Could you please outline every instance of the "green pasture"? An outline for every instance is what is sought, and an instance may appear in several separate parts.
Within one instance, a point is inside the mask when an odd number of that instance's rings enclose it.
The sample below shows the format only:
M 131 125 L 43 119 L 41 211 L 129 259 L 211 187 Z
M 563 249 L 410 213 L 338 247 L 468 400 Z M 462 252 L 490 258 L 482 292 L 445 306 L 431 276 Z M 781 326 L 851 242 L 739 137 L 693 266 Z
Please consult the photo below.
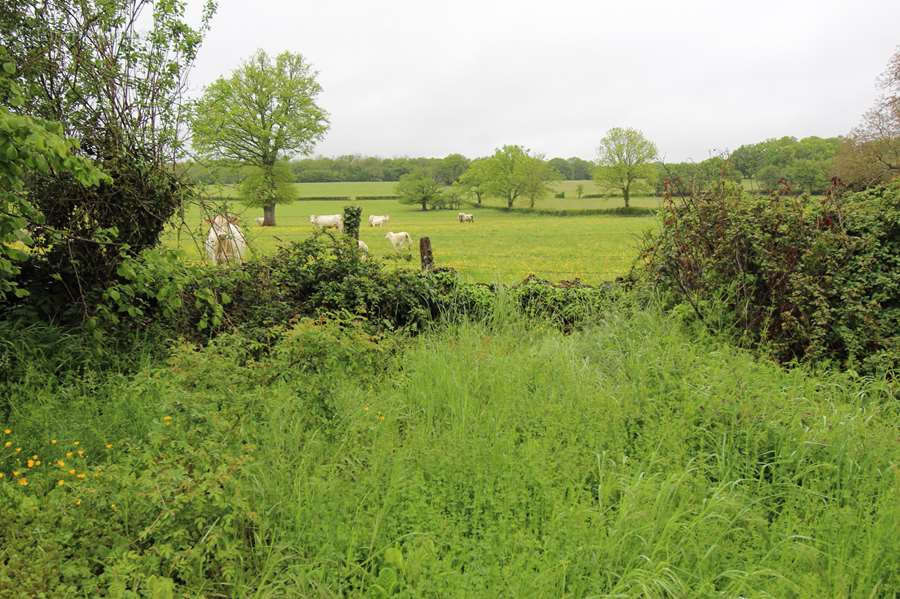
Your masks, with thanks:
M 457 269 L 469 280 L 484 282 L 515 282 L 532 273 L 543 278 L 555 280 L 578 278 L 590 282 L 609 280 L 626 273 L 637 253 L 640 237 L 657 225 L 654 216 L 623 216 L 611 214 L 551 216 L 530 213 L 526 210 L 499 211 L 500 202 L 487 198 L 484 207 L 467 206 L 462 209 L 475 214 L 475 224 L 460 224 L 456 218 L 456 211 L 421 211 L 417 206 L 405 205 L 396 200 L 304 200 L 303 197 L 324 196 L 391 195 L 395 189 L 392 182 L 369 183 L 317 183 L 297 184 L 299 200 L 276 208 L 276 227 L 260 227 L 254 222 L 262 213 L 260 208 L 249 208 L 236 199 L 226 207 L 241 216 L 242 227 L 255 255 L 270 254 L 283 244 L 304 239 L 313 233 L 309 215 L 340 213 L 346 204 L 358 204 L 364 209 L 360 236 L 375 257 L 387 257 L 396 254 L 384 236 L 387 231 L 408 231 L 416 244 L 423 235 L 431 238 L 437 264 Z M 206 233 L 203 210 L 196 205 L 186 211 L 183 226 L 170 230 L 165 237 L 165 244 L 181 249 L 188 260 L 200 260 Z M 623 206 L 621 198 L 575 200 L 568 192 L 566 199 L 548 198 L 536 203 L 536 209 L 569 211 L 611 209 Z M 390 223 L 384 228 L 371 228 L 365 223 L 370 214 L 391 215 Z M 214 197 L 234 197 L 234 188 L 212 185 L 207 191 Z M 634 198 L 632 205 L 638 207 L 658 207 L 657 198 Z M 561 186 L 573 186 L 579 182 L 561 182 Z

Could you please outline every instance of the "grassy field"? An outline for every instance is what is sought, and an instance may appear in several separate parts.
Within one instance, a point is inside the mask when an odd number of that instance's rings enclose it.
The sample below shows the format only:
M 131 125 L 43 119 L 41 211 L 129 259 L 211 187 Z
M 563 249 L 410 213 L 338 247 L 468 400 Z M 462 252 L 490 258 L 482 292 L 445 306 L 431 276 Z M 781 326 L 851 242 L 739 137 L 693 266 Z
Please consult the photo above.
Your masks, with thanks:
M 785 597 L 893 597 L 900 586 L 900 517 L 896 402 L 882 382 L 847 375 L 786 371 L 682 326 L 652 310 L 612 304 L 590 329 L 568 335 L 502 311 L 489 322 L 460 322 L 417 337 L 374 340 L 345 326 L 296 322 L 269 353 L 240 335 L 224 335 L 206 346 L 174 345 L 164 359 L 101 348 L 93 359 L 82 340 L 32 327 L 28 335 L 5 330 L 4 358 L 17 369 L 3 390 L 10 408 L 0 426 L 6 445 L 0 457 L 0 596 L 132 596 L 274 597 Z
M 501 211 L 491 208 L 464 208 L 476 215 L 476 224 L 459 224 L 456 219 L 456 211 L 422 211 L 415 206 L 404 205 L 395 200 L 362 200 L 363 220 L 360 237 L 369 247 L 373 256 L 382 257 L 394 253 L 384 235 L 386 231 L 408 231 L 416 244 L 421 236 L 430 236 L 438 266 L 454 267 L 470 280 L 485 282 L 515 282 L 531 273 L 552 280 L 579 278 L 589 282 L 608 280 L 626 273 L 636 254 L 640 236 L 657 225 L 653 216 L 594 215 L 565 217 Z M 257 227 L 255 220 L 262 210 L 235 202 L 228 209 L 241 215 L 243 229 L 254 252 L 267 255 L 284 243 L 301 240 L 313 234 L 308 215 L 339 213 L 349 201 L 303 200 L 303 197 L 341 195 L 391 195 L 394 183 L 334 183 L 296 184 L 301 200 L 276 208 L 277 227 Z M 536 208 L 548 210 L 605 210 L 622 206 L 621 198 L 576 200 L 548 198 L 539 202 Z M 166 234 L 165 243 L 183 250 L 187 259 L 202 259 L 201 244 L 183 230 Z M 200 240 L 205 239 L 206 229 L 200 226 L 204 216 L 197 207 L 187 212 L 185 220 Z M 386 228 L 370 228 L 364 223 L 369 214 L 389 214 L 392 220 Z M 632 206 L 656 208 L 660 201 L 655 198 L 634 198 Z M 208 190 L 211 195 L 226 196 L 233 195 L 233 188 L 220 187 Z M 500 205 L 490 199 L 485 204 Z

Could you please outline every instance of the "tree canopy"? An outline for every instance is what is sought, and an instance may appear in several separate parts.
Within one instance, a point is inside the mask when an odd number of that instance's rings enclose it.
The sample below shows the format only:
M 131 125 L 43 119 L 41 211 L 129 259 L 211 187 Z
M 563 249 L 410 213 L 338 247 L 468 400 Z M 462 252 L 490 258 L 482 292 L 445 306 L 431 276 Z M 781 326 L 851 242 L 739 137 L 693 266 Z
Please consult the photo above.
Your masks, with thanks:
M 481 192 L 500 197 L 505 200 L 507 208 L 513 208 L 516 200 L 523 196 L 532 198 L 532 205 L 534 199 L 541 196 L 544 192 L 546 182 L 556 177 L 555 172 L 538 156 L 533 155 L 526 149 L 517 145 L 506 145 L 496 150 L 491 157 L 478 162 L 471 176 L 462 178 L 464 185 L 477 187 Z
M 34 210 L 15 213 L 23 220 L 33 247 L 18 278 L 23 288 L 41 291 L 30 295 L 29 304 L 50 316 L 86 317 L 90 310 L 90 294 L 115 279 L 122 259 L 157 243 L 161 232 L 190 193 L 171 165 L 181 157 L 183 132 L 183 96 L 187 72 L 196 55 L 216 4 L 204 1 L 199 26 L 187 23 L 185 2 L 155 2 L 148 0 L 88 1 L 56 0 L 0 0 L 0 38 L 7 54 L 3 68 L 21 90 L 20 101 L 12 102 L 7 94 L 2 100 L 3 108 L 19 118 L 15 138 L 27 127 L 36 135 L 13 145 L 36 160 L 25 175 L 23 193 Z M 102 178 L 72 176 L 73 163 L 62 155 L 82 157 L 110 176 Z
M 283 52 L 272 61 L 263 50 L 259 50 L 228 78 L 220 78 L 205 89 L 193 112 L 193 145 L 200 153 L 210 158 L 221 159 L 255 167 L 263 171 L 259 202 L 263 207 L 266 226 L 275 225 L 275 205 L 284 197 L 276 191 L 275 164 L 293 154 L 309 154 L 328 129 L 327 113 L 314 102 L 321 90 L 316 74 L 300 54 Z
M 861 124 L 852 131 L 841 147 L 835 160 L 835 173 L 847 184 L 855 188 L 863 188 L 882 182 L 886 182 L 900 175 L 900 47 L 892 55 L 886 69 L 879 78 L 879 85 L 883 91 L 873 107 L 864 114 Z
M 622 190 L 626 208 L 629 207 L 630 193 L 636 181 L 651 182 L 657 173 L 652 163 L 657 157 L 658 153 L 655 144 L 644 137 L 640 131 L 630 128 L 614 128 L 609 130 L 600 143 L 598 150 L 598 167 L 594 176 L 598 183 L 612 184 Z
M 400 202 L 406 204 L 419 204 L 424 212 L 441 197 L 441 186 L 426 170 L 420 169 L 401 177 L 396 187 L 397 194 L 401 196 Z

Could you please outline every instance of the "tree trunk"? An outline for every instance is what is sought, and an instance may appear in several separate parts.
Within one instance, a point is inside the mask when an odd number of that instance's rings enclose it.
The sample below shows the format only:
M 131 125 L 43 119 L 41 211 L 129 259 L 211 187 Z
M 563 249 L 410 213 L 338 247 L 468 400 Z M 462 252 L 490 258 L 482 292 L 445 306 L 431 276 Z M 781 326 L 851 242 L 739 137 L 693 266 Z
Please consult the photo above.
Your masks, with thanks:
M 420 249 L 421 267 L 423 271 L 431 271 L 434 267 L 434 262 L 431 245 L 430 238 L 426 236 L 420 238 Z
M 482 194 L 480 193 L 476 193 L 477 203 L 478 206 L 481 206 L 482 202 Z
M 624 186 L 623 189 L 624 200 L 625 208 L 629 208 L 629 193 L 630 191 L 629 186 Z
M 507 198 L 507 208 L 510 209 L 512 208 L 514 203 L 515 199 L 511 194 Z
M 271 203 L 264 205 L 264 217 L 263 226 L 275 226 L 275 203 Z

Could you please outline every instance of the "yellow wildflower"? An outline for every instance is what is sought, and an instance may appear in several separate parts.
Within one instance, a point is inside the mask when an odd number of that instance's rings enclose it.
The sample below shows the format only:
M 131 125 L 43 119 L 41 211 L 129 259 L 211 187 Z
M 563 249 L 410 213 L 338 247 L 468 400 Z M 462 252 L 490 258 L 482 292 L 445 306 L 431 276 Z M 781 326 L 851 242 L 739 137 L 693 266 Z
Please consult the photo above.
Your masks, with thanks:
M 60 459 L 55 462 L 55 463 L 57 466 L 61 468 L 65 466 L 65 462 L 61 459 Z
M 80 445 L 80 441 L 77 441 L 77 440 L 73 442 L 74 447 L 75 446 L 79 446 Z
M 369 408 L 369 406 L 368 405 L 364 405 L 363 408 L 364 411 L 368 412 Z
M 79 457 L 83 457 L 84 455 L 84 451 L 83 449 L 79 449 L 77 452 L 77 453 Z
M 167 425 L 170 425 L 172 421 L 172 417 L 170 416 L 166 416 L 162 418 L 163 422 Z
M 73 475 L 76 473 L 75 469 L 70 469 L 68 472 L 68 474 Z
M 0 472 L 0 479 L 5 478 L 5 474 L 4 472 Z
M 32 459 L 28 459 L 26 462 L 26 464 L 27 468 L 31 468 L 34 467 L 35 463 L 36 462 Z
M 106 443 L 105 446 L 108 449 L 110 449 L 114 446 L 110 443 Z
M 36 454 L 31 456 L 31 459 L 36 460 L 38 459 L 38 456 Z
M 12 433 L 12 430 L 8 428 L 5 428 L 3 432 L 4 432 L 4 434 L 8 435 Z
M 21 453 L 22 450 L 21 447 L 17 447 L 15 450 L 16 454 Z
M 79 506 L 80 506 L 81 502 L 81 499 L 79 498 L 74 501 L 74 505 Z
M 57 440 L 55 439 L 51 439 L 50 443 L 51 445 L 55 445 L 57 444 Z
M 384 421 L 384 417 L 383 415 L 379 415 L 378 418 L 379 421 Z
M 74 453 L 70 451 L 67 451 L 65 455 L 66 457 L 71 459 L 74 455 Z
M 77 473 L 77 478 L 80 479 L 85 479 L 86 475 L 85 473 L 79 473 L 78 475 Z
M 40 460 L 36 460 L 35 462 L 35 466 L 40 466 L 42 462 Z
M 12 446 L 12 441 L 7 441 L 4 443 L 4 447 L 8 448 L 8 447 Z
M 21 486 L 27 486 L 28 484 L 27 478 L 23 477 L 24 478 L 19 479 L 18 484 Z
M 18 477 L 20 473 L 19 472 L 18 470 L 15 470 L 11 472 L 13 477 Z
M 61 479 L 57 481 L 57 486 L 63 486 L 65 483 L 65 481 Z

